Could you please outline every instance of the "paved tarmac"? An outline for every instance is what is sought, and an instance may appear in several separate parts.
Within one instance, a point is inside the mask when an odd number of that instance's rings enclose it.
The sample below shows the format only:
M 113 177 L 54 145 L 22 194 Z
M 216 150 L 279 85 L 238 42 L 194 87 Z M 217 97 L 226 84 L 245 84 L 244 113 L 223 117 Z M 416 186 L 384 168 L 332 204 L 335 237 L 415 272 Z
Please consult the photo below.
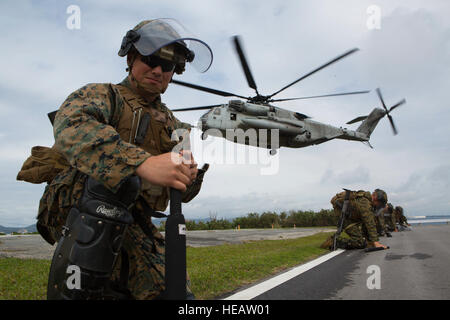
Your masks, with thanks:
M 450 225 L 424 225 L 411 227 L 412 231 L 405 231 L 393 234 L 392 238 L 381 237 L 381 242 L 391 247 L 387 250 L 366 253 L 362 250 L 348 250 L 284 283 L 254 298 L 256 300 L 427 300 L 450 299 Z
M 410 227 L 413 230 L 394 233 L 392 238 L 381 237 L 381 242 L 391 247 L 387 250 L 367 253 L 362 250 L 347 250 L 309 270 L 257 296 L 255 300 L 378 300 L 422 300 L 450 299 L 450 225 L 423 225 Z M 324 231 L 330 231 L 330 228 L 297 228 L 295 229 L 254 229 L 211 231 L 187 231 L 187 242 L 188 246 L 206 246 L 269 239 L 284 239 L 301 237 Z M 0 236 L 0 257 L 9 257 L 51 259 L 55 246 L 50 246 L 38 235 L 23 236 Z
M 187 231 L 187 246 L 198 247 L 211 246 L 225 244 L 236 244 L 250 241 L 265 240 L 287 239 L 303 237 L 315 234 L 321 232 L 334 230 L 331 228 L 292 228 L 286 229 L 252 229 L 230 230 L 194 231 Z M 42 239 L 41 235 L 17 235 L 13 236 L 0 236 L 0 257 L 34 258 L 37 259 L 51 259 L 56 246 L 52 246 Z
M 282 229 L 252 229 L 230 230 L 219 230 L 197 231 L 188 231 L 187 236 L 187 245 L 192 247 L 211 246 L 225 244 L 233 244 L 242 243 L 250 241 L 267 240 L 274 240 L 298 238 L 312 235 L 321 232 L 329 232 L 336 229 L 330 228 L 284 228 Z

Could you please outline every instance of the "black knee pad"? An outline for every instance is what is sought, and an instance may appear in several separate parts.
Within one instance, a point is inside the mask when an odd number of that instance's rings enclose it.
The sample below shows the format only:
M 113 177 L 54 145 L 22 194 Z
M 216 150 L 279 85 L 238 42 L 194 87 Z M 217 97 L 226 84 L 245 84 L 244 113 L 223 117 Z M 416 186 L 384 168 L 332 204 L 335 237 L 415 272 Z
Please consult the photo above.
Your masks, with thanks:
M 132 223 L 133 219 L 130 211 L 139 194 L 140 188 L 140 179 L 136 176 L 132 176 L 123 183 L 117 193 L 113 193 L 92 178 L 87 179 L 84 192 L 79 204 L 71 209 L 63 229 L 63 234 L 57 245 L 53 258 L 50 270 L 47 292 L 47 299 L 91 299 L 120 298 L 119 294 L 112 291 L 109 286 L 109 280 L 117 257 L 120 252 L 124 234 L 128 225 Z

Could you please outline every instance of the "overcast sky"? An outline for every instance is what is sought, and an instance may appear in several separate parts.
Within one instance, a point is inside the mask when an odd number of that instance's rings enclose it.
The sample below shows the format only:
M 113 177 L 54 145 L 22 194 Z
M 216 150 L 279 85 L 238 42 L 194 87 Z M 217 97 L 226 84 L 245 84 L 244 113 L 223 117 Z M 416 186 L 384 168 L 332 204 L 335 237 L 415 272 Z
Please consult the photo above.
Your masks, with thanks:
M 99 82 L 119 83 L 125 76 L 125 59 L 117 55 L 123 35 L 143 19 L 169 17 L 176 19 L 211 47 L 215 56 L 210 70 L 202 75 L 191 68 L 177 79 L 247 96 L 255 95 L 248 86 L 230 40 L 233 35 L 241 35 L 245 51 L 260 94 L 271 94 L 315 68 L 350 49 L 357 47 L 359 51 L 282 92 L 276 98 L 282 98 L 369 89 L 370 93 L 363 95 L 281 102 L 277 106 L 306 114 L 318 121 L 355 130 L 359 124 L 344 125 L 350 120 L 381 106 L 374 89 L 380 87 L 388 106 L 405 98 L 407 102 L 392 113 L 399 134 L 395 137 L 386 118 L 382 119 L 371 138 L 372 149 L 359 142 L 333 140 L 320 145 L 297 149 L 282 148 L 275 157 L 269 158 L 267 151 L 232 144 L 216 137 L 201 142 L 197 129 L 192 132 L 194 154 L 200 166 L 206 162 L 211 164 L 199 196 L 182 208 L 187 219 L 208 217 L 211 213 L 221 218 L 231 218 L 253 212 L 331 208 L 330 198 L 342 188 L 371 190 L 383 188 L 394 205 L 402 205 L 409 216 L 450 214 L 450 152 L 449 148 L 450 120 L 449 96 L 450 76 L 450 3 L 446 0 L 326 1 L 298 0 L 254 1 L 105 1 L 0 1 L 1 59 L 0 102 L 0 226 L 24 226 L 34 223 L 44 186 L 15 181 L 17 173 L 34 145 L 52 146 L 53 136 L 47 113 L 57 109 L 70 93 L 88 83 Z M 171 108 L 227 103 L 225 98 L 171 84 L 162 100 Z M 256 154 L 257 162 L 225 164 L 219 152 L 228 148 Z M 180 120 L 195 124 L 203 111 L 177 113 Z M 71 4 L 80 8 L 79 25 L 69 10 Z M 262 173 L 271 166 L 276 169 L 270 175 Z

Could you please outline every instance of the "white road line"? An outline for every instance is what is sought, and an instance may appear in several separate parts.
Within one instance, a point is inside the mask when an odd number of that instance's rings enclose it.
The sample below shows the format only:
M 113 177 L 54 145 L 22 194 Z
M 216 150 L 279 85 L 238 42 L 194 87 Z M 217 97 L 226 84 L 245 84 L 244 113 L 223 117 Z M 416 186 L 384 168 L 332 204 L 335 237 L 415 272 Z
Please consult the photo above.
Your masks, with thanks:
M 329 253 L 305 264 L 301 265 L 281 274 L 263 282 L 251 287 L 241 291 L 222 300 L 250 300 L 275 287 L 305 272 L 336 256 L 340 254 L 346 250 L 338 249 L 337 250 Z
M 420 219 L 418 220 L 411 220 L 407 222 L 410 224 L 417 224 L 424 223 L 422 224 L 433 223 L 442 223 L 446 222 L 448 224 L 450 221 L 450 219 L 424 219 L 420 220 Z
M 41 236 L 38 234 L 20 234 L 16 235 L 8 234 L 6 235 L 0 235 L 0 238 L 4 238 L 21 237 L 26 237 L 37 236 Z

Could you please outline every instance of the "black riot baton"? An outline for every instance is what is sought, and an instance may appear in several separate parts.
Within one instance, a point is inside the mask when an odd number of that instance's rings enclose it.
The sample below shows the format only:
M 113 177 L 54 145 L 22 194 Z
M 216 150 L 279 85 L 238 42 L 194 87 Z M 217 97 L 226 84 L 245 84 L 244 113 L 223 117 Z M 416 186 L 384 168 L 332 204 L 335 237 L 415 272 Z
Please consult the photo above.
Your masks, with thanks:
M 170 213 L 166 220 L 165 233 L 165 292 L 164 299 L 169 300 L 187 300 L 187 295 L 186 284 L 187 280 L 186 261 L 186 228 L 184 215 L 182 213 L 182 192 L 174 188 L 170 188 Z M 190 150 L 189 132 L 183 134 L 183 140 L 184 150 Z M 208 169 L 209 165 L 205 164 L 202 169 L 205 171 Z
M 364 252 L 365 251 L 366 252 L 370 252 L 377 251 L 386 250 L 390 248 L 388 245 L 386 248 L 382 247 L 375 247 L 365 248 Z
M 166 221 L 165 232 L 165 300 L 186 300 L 187 298 L 186 284 L 187 280 L 186 261 L 186 232 L 185 219 L 182 213 L 182 192 L 179 190 L 174 188 L 170 188 L 170 213 Z M 190 149 L 190 144 L 189 139 L 183 139 L 184 144 L 187 149 Z
M 182 213 L 181 205 L 182 201 L 182 191 L 172 188 L 170 190 L 170 213 L 166 221 L 165 242 L 165 283 L 166 289 L 165 298 L 168 300 L 185 300 L 187 296 L 186 287 L 186 234 L 185 219 Z

